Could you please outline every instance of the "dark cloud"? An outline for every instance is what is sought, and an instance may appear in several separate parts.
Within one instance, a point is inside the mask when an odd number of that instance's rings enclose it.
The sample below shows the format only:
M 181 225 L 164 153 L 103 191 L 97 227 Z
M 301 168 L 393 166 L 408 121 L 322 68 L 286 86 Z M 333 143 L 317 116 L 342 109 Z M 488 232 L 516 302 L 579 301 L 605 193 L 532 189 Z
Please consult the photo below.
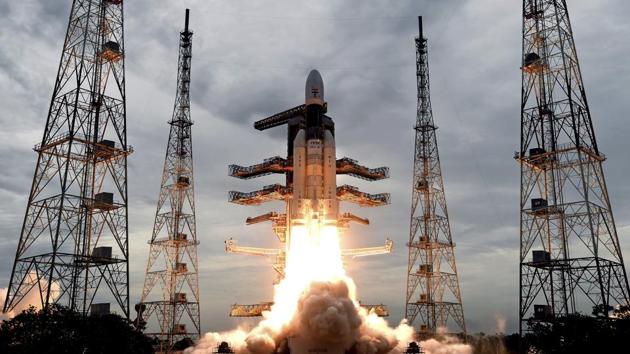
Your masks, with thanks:
M 139 299 L 164 154 L 175 89 L 178 35 L 183 23 L 184 7 L 192 8 L 191 26 L 194 32 L 192 93 L 200 267 L 203 331 L 227 329 L 234 324 L 226 315 L 230 303 L 270 300 L 273 273 L 266 260 L 223 253 L 223 240 L 232 236 L 244 244 L 273 246 L 275 241 L 267 225 L 245 227 L 244 218 L 278 208 L 279 204 L 250 208 L 226 204 L 228 189 L 250 191 L 282 179 L 274 175 L 250 182 L 227 178 L 228 163 L 250 164 L 273 155 L 282 155 L 286 148 L 284 128 L 262 133 L 252 130 L 252 121 L 302 103 L 304 78 L 311 68 L 319 68 L 324 78 L 331 114 L 336 119 L 338 152 L 372 166 L 390 165 L 392 179 L 374 184 L 343 177 L 341 181 L 357 185 L 369 192 L 391 191 L 393 204 L 380 210 L 349 207 L 372 220 L 371 227 L 354 227 L 343 241 L 350 246 L 381 244 L 386 236 L 396 241 L 393 255 L 356 261 L 348 269 L 357 281 L 361 301 L 390 304 L 393 324 L 402 316 L 406 271 L 413 137 L 416 101 L 414 37 L 417 32 L 416 16 L 422 15 L 430 45 L 431 90 L 447 196 L 468 325 L 474 331 L 493 331 L 495 314 L 505 315 L 509 330 L 515 330 L 518 304 L 518 221 L 519 169 L 511 157 L 519 142 L 521 8 L 517 2 L 495 0 L 319 1 L 162 1 L 140 0 L 125 3 L 129 140 L 136 150 L 129 161 L 132 302 Z M 0 0 L 0 155 L 0 250 L 0 285 L 7 284 L 36 157 L 31 149 L 41 138 L 71 1 Z M 630 253 L 630 187 L 627 182 L 628 156 L 627 91 L 630 75 L 627 63 L 630 26 L 626 18 L 630 5 L 621 0 L 573 0 L 569 4 L 585 82 L 600 147 L 608 156 L 606 170 L 609 189 L 626 256 Z

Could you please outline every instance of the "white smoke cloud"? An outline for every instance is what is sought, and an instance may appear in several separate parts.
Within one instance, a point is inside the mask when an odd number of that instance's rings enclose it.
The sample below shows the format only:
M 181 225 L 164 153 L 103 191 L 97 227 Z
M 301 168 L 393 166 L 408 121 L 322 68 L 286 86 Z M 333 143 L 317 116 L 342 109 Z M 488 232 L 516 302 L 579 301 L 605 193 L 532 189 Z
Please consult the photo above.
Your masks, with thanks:
M 2 311 L 4 304 L 6 298 L 7 288 L 0 288 L 0 311 Z M 6 314 L 2 312 L 0 312 L 0 321 L 5 320 L 9 318 L 9 314 Z
M 506 330 L 506 321 L 505 317 L 501 314 L 496 314 L 494 315 L 495 323 L 495 333 L 500 334 L 505 334 Z
M 447 337 L 441 341 L 435 339 L 431 339 L 421 342 L 420 344 L 426 354 L 472 354 L 472 347 L 469 345 L 461 343 L 458 339 L 451 337 Z
M 310 283 L 299 299 L 298 308 L 290 322 L 279 331 L 274 331 L 264 320 L 256 327 L 250 330 L 243 328 L 221 333 L 207 333 L 198 342 L 195 347 L 186 350 L 185 354 L 209 354 L 222 341 L 228 342 L 237 354 L 268 354 L 274 352 L 276 348 L 288 345 L 292 354 L 306 353 L 315 348 L 325 348 L 328 353 L 341 353 L 350 352 L 360 354 L 401 354 L 413 339 L 414 330 L 404 320 L 395 328 L 390 327 L 386 321 L 373 313 L 369 313 L 354 300 L 354 283 L 348 277 L 331 281 L 317 281 Z M 472 354 L 471 346 L 457 342 L 454 338 L 446 337 L 443 342 L 432 339 L 421 343 L 427 354 Z
M 34 285 L 30 290 L 14 308 L 6 313 L 0 312 L 0 321 L 4 320 L 8 320 L 14 317 L 18 314 L 32 306 L 37 309 L 41 309 L 41 295 L 38 291 L 38 286 Z M 0 288 L 0 311 L 3 309 L 8 289 L 6 288 Z M 25 283 L 28 284 L 37 283 L 37 278 L 35 272 L 31 272 L 26 276 Z M 60 289 L 59 285 L 53 281 L 51 289 L 51 295 L 54 299 L 58 296 Z M 42 286 L 44 290 L 46 282 L 42 280 Z

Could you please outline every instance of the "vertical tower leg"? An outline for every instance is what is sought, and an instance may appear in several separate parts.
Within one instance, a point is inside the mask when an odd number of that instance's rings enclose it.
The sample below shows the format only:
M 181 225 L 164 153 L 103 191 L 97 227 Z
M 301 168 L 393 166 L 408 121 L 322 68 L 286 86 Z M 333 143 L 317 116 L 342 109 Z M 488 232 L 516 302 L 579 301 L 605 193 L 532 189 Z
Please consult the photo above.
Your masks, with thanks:
M 565 1 L 523 0 L 523 37 L 521 135 L 520 149 L 515 156 L 521 167 L 520 228 L 520 333 L 527 330 L 528 321 L 551 322 L 562 320 L 567 315 L 579 313 L 608 317 L 614 306 L 628 304 L 630 300 L 628 283 L 602 167 L 605 157 L 598 148 L 582 79 L 567 7 Z
M 40 299 L 36 306 L 46 307 L 53 304 L 64 305 L 84 314 L 91 312 L 107 313 L 111 309 L 129 317 L 127 157 L 132 151 L 126 136 L 126 103 L 124 62 L 123 1 L 110 0 L 74 0 L 51 102 L 42 140 L 35 148 L 38 157 L 4 307 L 5 312 L 14 310 L 27 295 Z

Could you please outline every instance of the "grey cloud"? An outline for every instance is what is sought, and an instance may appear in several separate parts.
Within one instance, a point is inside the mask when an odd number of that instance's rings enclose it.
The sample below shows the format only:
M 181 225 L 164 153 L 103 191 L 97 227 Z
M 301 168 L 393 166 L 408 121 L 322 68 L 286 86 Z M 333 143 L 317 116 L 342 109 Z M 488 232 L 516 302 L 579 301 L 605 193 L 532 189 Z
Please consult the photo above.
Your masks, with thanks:
M 446 189 L 468 324 L 473 331 L 493 331 L 495 314 L 500 313 L 508 319 L 508 330 L 516 329 L 519 170 L 511 155 L 519 143 L 520 57 L 520 3 L 497 0 L 349 1 L 166 1 L 140 0 L 125 3 L 129 140 L 136 150 L 129 160 L 132 302 L 139 298 L 154 213 L 175 89 L 178 38 L 185 6 L 192 9 L 191 26 L 194 32 L 192 94 L 196 189 L 201 268 L 202 324 L 204 330 L 228 329 L 236 322 L 225 315 L 230 303 L 263 301 L 271 298 L 273 273 L 266 260 L 223 254 L 223 239 L 233 236 L 245 244 L 271 246 L 276 242 L 268 226 L 246 227 L 243 222 L 246 216 L 277 209 L 278 204 L 253 208 L 227 205 L 227 190 L 249 191 L 282 179 L 276 175 L 248 182 L 227 178 L 228 163 L 252 164 L 266 157 L 285 153 L 285 129 L 257 133 L 250 125 L 254 120 L 301 103 L 306 72 L 316 66 L 323 74 L 331 114 L 336 120 L 339 153 L 373 166 L 391 166 L 391 180 L 372 183 L 342 179 L 370 192 L 391 191 L 393 204 L 380 210 L 353 208 L 373 221 L 371 227 L 353 227 L 343 242 L 353 246 L 381 244 L 386 236 L 395 240 L 394 254 L 351 263 L 349 271 L 356 279 L 361 300 L 387 303 L 392 311 L 391 323 L 398 322 L 403 312 L 412 158 L 416 97 L 414 38 L 417 31 L 416 15 L 423 15 L 430 46 L 431 90 Z M 7 284 L 35 161 L 31 147 L 41 138 L 71 1 L 0 1 L 0 118 L 5 132 L 0 132 L 0 199 L 0 286 Z M 600 146 L 607 155 L 607 180 L 626 257 L 630 246 L 630 187 L 627 182 L 628 152 L 627 96 L 630 73 L 627 63 L 630 26 L 625 17 L 630 7 L 624 0 L 600 2 L 574 0 L 569 3 L 582 68 Z

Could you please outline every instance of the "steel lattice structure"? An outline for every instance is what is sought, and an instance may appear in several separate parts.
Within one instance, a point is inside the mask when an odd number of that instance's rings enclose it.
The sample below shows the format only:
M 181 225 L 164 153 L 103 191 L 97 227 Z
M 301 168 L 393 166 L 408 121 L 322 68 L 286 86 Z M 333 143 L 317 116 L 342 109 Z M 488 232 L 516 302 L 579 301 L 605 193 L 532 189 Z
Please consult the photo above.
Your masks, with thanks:
M 157 352 L 172 352 L 174 343 L 185 338 L 199 338 L 200 329 L 197 245 L 193 175 L 192 122 L 190 115 L 190 100 L 189 96 L 191 73 L 192 45 L 192 33 L 188 27 L 190 10 L 186 9 L 185 30 L 180 33 L 177 87 L 173 116 L 169 122 L 170 130 L 160 190 L 146 271 L 145 281 L 140 303 L 135 306 L 139 317 L 135 320 L 139 327 L 147 327 L 146 334 L 157 338 Z
M 629 304 L 629 288 L 602 167 L 605 157 L 598 148 L 583 84 L 566 3 L 564 0 L 523 0 L 523 47 L 520 151 L 514 156 L 521 165 L 520 290 L 520 332 L 529 320 L 552 321 L 558 317 L 579 312 L 590 314 L 596 305 L 606 318 L 611 306 Z
M 81 313 L 109 311 L 109 303 L 113 302 L 124 317 L 129 317 L 128 236 L 127 211 L 127 157 L 132 151 L 126 140 L 126 121 L 123 24 L 123 2 L 119 0 L 73 0 L 61 58 L 42 141 L 34 148 L 38 156 L 27 207 L 3 311 L 12 311 L 31 291 L 36 293 L 42 307 L 57 304 L 65 305 Z
M 435 334 L 441 328 L 447 328 L 450 332 L 466 334 L 466 330 L 454 252 L 454 245 L 452 241 L 437 143 L 436 132 L 430 101 L 428 56 L 427 39 L 423 37 L 421 16 L 419 22 L 420 35 L 416 39 L 417 79 L 418 96 L 417 119 L 415 127 L 415 145 L 410 230 L 408 246 L 409 252 L 406 301 L 406 317 L 411 324 L 416 323 L 419 337 L 427 337 Z

